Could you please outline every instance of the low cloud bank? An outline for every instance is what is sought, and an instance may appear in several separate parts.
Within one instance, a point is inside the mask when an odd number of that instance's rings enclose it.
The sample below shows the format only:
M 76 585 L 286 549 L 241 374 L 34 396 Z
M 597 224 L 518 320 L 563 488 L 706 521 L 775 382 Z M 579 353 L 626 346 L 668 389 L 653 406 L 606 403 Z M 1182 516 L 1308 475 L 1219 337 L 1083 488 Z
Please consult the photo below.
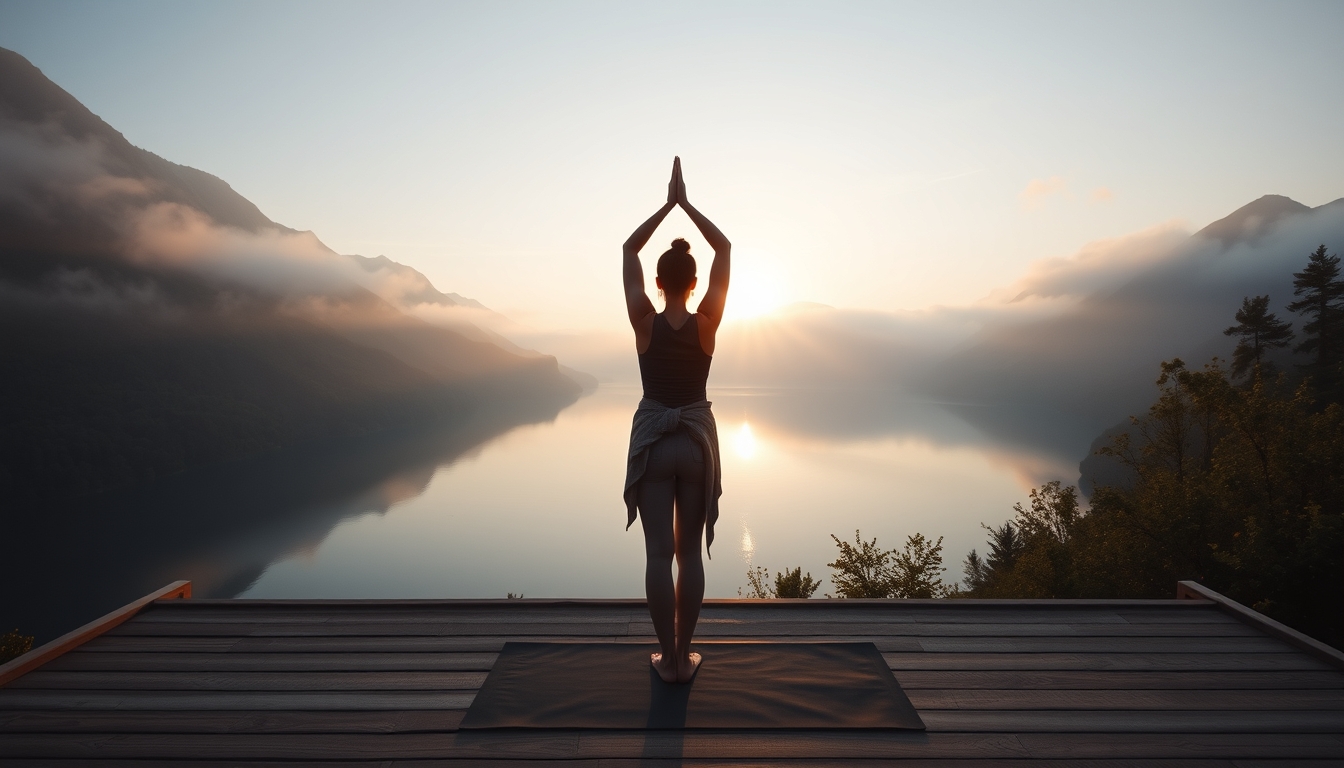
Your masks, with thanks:
M 1195 365 L 1230 353 L 1234 342 L 1222 334 L 1244 296 L 1267 294 L 1281 318 L 1298 320 L 1283 308 L 1292 298 L 1292 273 L 1302 269 L 1310 252 L 1323 242 L 1334 251 L 1344 251 L 1344 201 L 1311 209 L 1281 197 L 1266 196 L 1194 235 L 1176 224 L 1166 224 L 1125 237 L 1090 244 L 1070 258 L 1039 261 L 1022 279 L 972 305 L 891 314 L 802 305 L 769 317 L 727 325 L 722 329 L 710 387 L 773 387 L 823 389 L 882 393 L 885 398 L 921 401 L 951 411 L 1002 447 L 1004 454 L 1020 454 L 1024 474 L 1055 473 L 1037 478 L 1077 482 L 1077 467 L 1097 435 L 1130 416 L 1144 412 L 1154 397 L 1158 362 L 1178 356 Z M 604 373 L 637 382 L 629 340 Z M 886 416 L 906 411 L 875 407 L 867 433 L 882 428 Z M 890 433 L 918 432 L 918 425 L 895 420 L 885 425 Z

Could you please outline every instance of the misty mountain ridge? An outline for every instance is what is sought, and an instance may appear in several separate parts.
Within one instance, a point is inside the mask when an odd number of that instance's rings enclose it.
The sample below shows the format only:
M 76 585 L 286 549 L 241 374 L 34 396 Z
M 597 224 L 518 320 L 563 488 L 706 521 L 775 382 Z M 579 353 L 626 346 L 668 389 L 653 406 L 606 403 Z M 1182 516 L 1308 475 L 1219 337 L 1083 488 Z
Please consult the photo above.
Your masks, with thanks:
M 1228 359 L 1235 342 L 1223 335 L 1244 297 L 1269 294 L 1273 311 L 1300 328 L 1300 319 L 1285 308 L 1293 298 L 1292 275 L 1306 266 L 1308 254 L 1323 242 L 1333 252 L 1344 250 L 1344 199 L 1312 208 L 1280 195 L 1265 195 L 1195 233 L 1169 225 L 1090 244 L 1071 257 L 1038 261 L 1022 279 L 973 304 L 897 312 L 816 307 L 729 324 L 721 332 L 710 387 L 777 387 L 870 392 L 875 415 L 892 403 L 918 401 L 950 410 L 997 443 L 1013 449 L 1023 477 L 1078 483 L 1078 463 L 1091 455 L 1096 437 L 1131 416 L 1145 412 L 1155 396 L 1159 362 L 1177 357 L 1196 367 L 1216 356 Z M 884 428 L 894 435 L 916 427 L 894 420 Z M 1295 362 L 1288 352 L 1282 365 Z
M 405 309 L 429 306 L 461 312 L 490 312 L 477 303 L 437 291 L 421 273 L 382 257 L 370 259 L 335 254 L 312 234 L 278 225 L 220 179 L 135 147 L 19 55 L 0 48 L 0 310 L 1 416 L 9 427 L 0 441 L 0 491 L 19 497 L 94 491 L 303 441 L 376 433 L 396 426 L 462 420 L 481 410 L 513 409 L 524 421 L 557 409 L 578 395 L 580 386 L 562 372 L 554 358 L 514 348 L 455 315 L 452 323 L 431 323 Z

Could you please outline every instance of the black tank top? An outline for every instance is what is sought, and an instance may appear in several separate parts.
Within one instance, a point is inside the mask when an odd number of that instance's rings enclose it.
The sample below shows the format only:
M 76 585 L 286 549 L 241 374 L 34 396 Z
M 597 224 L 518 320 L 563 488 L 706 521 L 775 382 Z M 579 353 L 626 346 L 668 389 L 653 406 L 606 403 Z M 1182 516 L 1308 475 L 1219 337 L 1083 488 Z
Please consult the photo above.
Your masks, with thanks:
M 650 346 L 639 357 L 643 396 L 671 408 L 676 408 L 706 399 L 706 383 L 713 357 L 703 351 L 699 337 L 697 316 L 693 315 L 678 329 L 673 329 L 663 313 L 658 313 L 654 317 Z

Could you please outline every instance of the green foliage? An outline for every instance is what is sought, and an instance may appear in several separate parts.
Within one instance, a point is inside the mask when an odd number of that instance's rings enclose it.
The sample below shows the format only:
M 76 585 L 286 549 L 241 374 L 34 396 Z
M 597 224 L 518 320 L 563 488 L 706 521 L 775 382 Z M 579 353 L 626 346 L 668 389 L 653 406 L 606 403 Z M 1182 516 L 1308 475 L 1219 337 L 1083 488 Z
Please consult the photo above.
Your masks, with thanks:
M 34 642 L 34 636 L 22 635 L 15 629 L 0 636 L 0 665 L 18 657 L 31 650 Z
M 909 536 L 902 550 L 882 550 L 875 540 L 864 541 L 857 529 L 854 545 L 830 535 L 840 551 L 836 561 L 827 564 L 834 570 L 831 579 L 836 587 L 838 596 L 844 598 L 902 598 L 921 599 L 949 597 L 953 589 L 941 582 L 941 575 L 945 570 L 942 565 L 942 537 L 932 543 L 919 533 Z
M 1268 310 L 1269 295 L 1245 297 L 1242 306 L 1235 315 L 1238 324 L 1224 330 L 1224 335 L 1240 337 L 1233 353 L 1232 376 L 1243 377 L 1252 372 L 1262 370 L 1264 351 L 1288 346 L 1294 337 L 1290 323 L 1280 320 Z
M 1294 295 L 1301 297 L 1287 306 L 1290 311 L 1301 313 L 1309 318 L 1303 325 L 1303 341 L 1295 347 L 1298 351 L 1314 352 L 1316 357 L 1312 372 L 1322 381 L 1332 377 L 1333 368 L 1341 359 L 1341 332 L 1344 328 L 1344 280 L 1340 279 L 1339 256 L 1327 254 L 1326 246 L 1322 244 L 1310 255 L 1308 264 L 1302 272 L 1294 273 Z
M 819 586 L 819 582 L 811 577 L 810 572 L 804 575 L 801 566 L 775 574 L 772 587 L 770 581 L 770 572 L 765 567 L 748 567 L 747 575 L 748 585 L 745 592 L 742 588 L 738 588 L 738 596 L 755 599 L 784 598 L 810 598 Z
M 1337 403 L 1317 403 L 1307 385 L 1290 386 L 1285 373 L 1272 380 L 1255 374 L 1247 386 L 1235 386 L 1217 359 L 1196 372 L 1177 359 L 1162 364 L 1158 397 L 1145 416 L 1101 451 L 1128 466 L 1136 480 L 1127 487 L 1099 487 L 1093 495 L 1091 511 L 1080 511 L 1074 489 L 1052 482 L 1032 492 L 1029 506 L 1017 505 L 1013 522 L 991 532 L 991 558 L 967 557 L 965 583 L 972 597 L 1170 597 L 1177 580 L 1192 579 L 1336 646 L 1344 642 L 1344 412 Z
M 774 581 L 774 593 L 777 598 L 787 598 L 806 599 L 811 597 L 819 587 L 820 583 L 812 578 L 809 571 L 805 576 L 802 572 L 801 566 L 776 574 Z
M 763 567 L 749 567 L 747 572 L 748 586 L 745 595 L 742 588 L 738 588 L 738 596 L 753 599 L 768 599 L 774 597 L 769 584 L 769 571 Z

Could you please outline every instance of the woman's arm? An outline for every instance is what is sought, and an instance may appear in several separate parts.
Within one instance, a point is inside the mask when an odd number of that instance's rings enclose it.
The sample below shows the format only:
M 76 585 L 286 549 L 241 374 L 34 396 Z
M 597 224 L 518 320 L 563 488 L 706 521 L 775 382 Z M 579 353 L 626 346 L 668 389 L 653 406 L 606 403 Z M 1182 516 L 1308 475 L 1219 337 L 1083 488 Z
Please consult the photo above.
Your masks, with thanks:
M 668 214 L 677 205 L 677 192 L 680 179 L 679 158 L 674 158 L 672 177 L 669 183 L 667 202 L 647 220 L 636 229 L 623 245 L 623 272 L 624 290 L 629 319 L 636 333 L 638 346 L 642 349 L 645 345 L 642 333 L 647 334 L 651 325 L 651 316 L 657 312 L 646 293 L 642 268 L 639 258 L 639 252 Z
M 646 323 L 648 317 L 657 311 L 645 292 L 643 272 L 638 253 L 676 203 L 669 202 L 664 205 L 637 229 L 623 245 L 623 275 L 625 296 L 629 318 L 632 325 L 638 332 L 642 323 Z
M 677 202 L 688 215 L 715 252 L 709 276 L 709 283 L 704 296 L 697 308 L 697 313 L 703 315 L 710 320 L 715 329 L 721 321 L 729 285 L 730 271 L 731 243 L 716 226 L 688 202 L 684 183 L 679 172 L 675 176 L 677 187 Z

